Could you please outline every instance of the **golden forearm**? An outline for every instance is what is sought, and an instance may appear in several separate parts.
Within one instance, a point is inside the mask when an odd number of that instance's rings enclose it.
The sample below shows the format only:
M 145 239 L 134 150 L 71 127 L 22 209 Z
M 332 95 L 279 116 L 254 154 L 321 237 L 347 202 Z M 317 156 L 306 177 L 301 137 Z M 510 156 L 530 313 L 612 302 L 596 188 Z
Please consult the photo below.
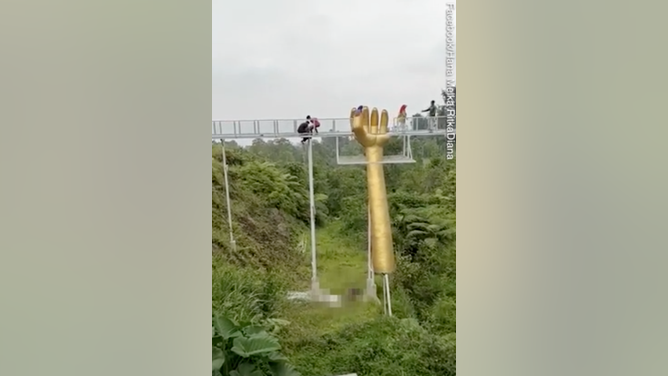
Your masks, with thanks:
M 383 151 L 381 147 L 368 147 L 366 150 L 368 190 L 370 210 L 372 255 L 374 271 L 377 273 L 393 273 L 395 269 L 395 263 L 393 249 L 391 227 L 384 176 L 383 165 L 379 163 L 382 159 Z

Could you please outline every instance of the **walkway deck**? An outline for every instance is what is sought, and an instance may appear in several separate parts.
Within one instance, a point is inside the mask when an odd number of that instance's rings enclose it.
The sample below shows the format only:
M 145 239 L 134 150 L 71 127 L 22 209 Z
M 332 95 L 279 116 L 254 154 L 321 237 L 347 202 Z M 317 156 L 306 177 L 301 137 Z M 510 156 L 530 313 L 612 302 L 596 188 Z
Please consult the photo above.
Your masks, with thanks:
M 268 119 L 266 120 L 247 120 L 229 121 L 221 120 L 212 122 L 212 139 L 219 140 L 270 138 L 297 138 L 303 136 L 296 132 L 299 125 L 305 119 Z M 418 128 L 418 123 L 423 128 L 428 124 L 428 118 L 407 118 L 405 127 L 396 126 L 396 120 L 389 127 L 390 136 L 425 136 L 446 135 L 444 117 L 433 118 L 439 129 L 430 130 Z M 340 137 L 349 137 L 353 135 L 350 126 L 350 118 L 339 118 L 337 119 L 318 119 L 321 125 L 315 138 Z

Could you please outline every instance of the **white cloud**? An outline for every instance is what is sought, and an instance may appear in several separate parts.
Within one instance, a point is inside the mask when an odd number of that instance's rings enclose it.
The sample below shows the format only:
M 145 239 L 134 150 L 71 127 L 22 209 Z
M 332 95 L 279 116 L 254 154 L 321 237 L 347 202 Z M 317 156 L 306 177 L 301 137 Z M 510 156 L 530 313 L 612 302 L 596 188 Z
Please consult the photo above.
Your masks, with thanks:
M 406 0 L 340 0 L 284 0 L 280 1 L 258 0 L 239 1 L 212 0 L 213 40 L 212 52 L 213 76 L 212 101 L 214 119 L 282 119 L 302 118 L 308 114 L 322 118 L 347 116 L 350 108 L 359 104 L 384 108 L 394 115 L 402 104 L 408 104 L 409 114 L 424 109 L 432 98 L 440 102 L 440 90 L 445 85 L 445 3 L 439 0 L 410 1 Z

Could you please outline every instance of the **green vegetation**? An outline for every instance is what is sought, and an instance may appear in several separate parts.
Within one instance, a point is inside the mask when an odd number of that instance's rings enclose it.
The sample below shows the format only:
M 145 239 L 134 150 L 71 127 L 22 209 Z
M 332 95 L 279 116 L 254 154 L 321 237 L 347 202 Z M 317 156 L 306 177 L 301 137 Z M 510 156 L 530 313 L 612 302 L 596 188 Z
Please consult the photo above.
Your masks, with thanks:
M 429 375 L 444 376 L 455 375 L 456 310 L 455 193 L 456 170 L 454 160 L 446 161 L 444 139 L 424 138 L 411 141 L 417 164 L 389 165 L 385 168 L 398 270 L 391 278 L 394 317 L 383 316 L 381 305 L 370 302 L 346 301 L 339 309 L 308 302 L 287 301 L 287 291 L 307 291 L 310 280 L 309 208 L 307 168 L 304 149 L 285 140 L 266 142 L 255 140 L 252 146 L 242 148 L 233 143 L 226 143 L 236 251 L 230 246 L 220 143 L 212 146 L 213 313 L 213 375 L 251 376 L 329 376 L 355 372 L 360 376 Z M 351 288 L 364 288 L 366 279 L 366 179 L 364 166 L 337 166 L 334 138 L 314 143 L 315 190 L 317 197 L 317 222 L 318 266 L 321 286 L 341 295 Z M 343 154 L 359 152 L 355 141 L 339 142 Z M 392 140 L 385 154 L 401 154 L 402 140 Z
M 242 376 L 247 375 L 260 376 L 269 373 L 278 376 L 295 376 L 299 374 L 287 363 L 287 359 L 278 352 L 281 348 L 276 337 L 270 334 L 264 326 L 240 325 L 225 317 L 219 316 L 214 321 L 214 331 L 212 335 L 212 361 L 213 371 L 234 376 Z

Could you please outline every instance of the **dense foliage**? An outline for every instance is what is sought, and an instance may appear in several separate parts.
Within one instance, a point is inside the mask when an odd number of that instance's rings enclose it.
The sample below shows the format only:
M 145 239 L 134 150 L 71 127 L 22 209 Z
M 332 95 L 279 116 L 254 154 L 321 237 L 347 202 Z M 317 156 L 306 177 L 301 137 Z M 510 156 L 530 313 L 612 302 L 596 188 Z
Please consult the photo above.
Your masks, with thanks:
M 282 140 L 268 142 L 257 140 L 244 149 L 233 143 L 226 144 L 236 250 L 230 246 L 220 143 L 212 146 L 213 281 L 214 371 L 224 375 L 285 375 L 322 376 L 356 372 L 359 376 L 402 375 L 455 375 L 456 303 L 455 231 L 456 177 L 455 161 L 445 159 L 445 140 L 429 137 L 412 140 L 415 164 L 385 166 L 386 178 L 398 267 L 392 278 L 394 317 L 382 316 L 382 307 L 369 303 L 347 315 L 335 308 L 320 309 L 309 304 L 290 302 L 285 298 L 287 290 L 306 290 L 309 280 L 308 232 L 309 210 L 307 169 L 303 146 Z M 319 247 L 331 250 L 322 255 L 319 269 L 346 265 L 363 279 L 366 271 L 365 259 L 367 222 L 365 170 L 363 166 L 336 166 L 336 144 L 334 139 L 324 139 L 313 146 L 315 183 Z M 353 140 L 338 140 L 341 154 L 360 153 L 358 145 Z M 401 154 L 402 140 L 393 140 L 386 148 L 386 154 Z M 231 359 L 224 368 L 220 360 Z

